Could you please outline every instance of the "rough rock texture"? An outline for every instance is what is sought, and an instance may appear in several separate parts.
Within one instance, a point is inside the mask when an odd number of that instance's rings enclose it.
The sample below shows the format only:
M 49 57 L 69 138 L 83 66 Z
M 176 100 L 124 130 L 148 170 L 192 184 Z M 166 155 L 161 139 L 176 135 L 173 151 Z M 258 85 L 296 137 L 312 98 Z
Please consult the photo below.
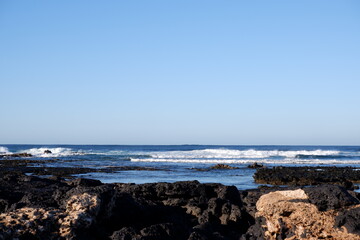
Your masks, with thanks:
M 355 207 L 341 211 L 336 218 L 335 226 L 340 228 L 341 227 L 345 227 L 348 231 L 348 232 L 360 235 L 360 208 L 357 204 Z
M 239 192 L 235 187 L 218 184 L 201 184 L 196 181 L 171 183 L 140 184 L 103 184 L 99 181 L 87 179 L 77 179 L 69 181 L 45 179 L 10 173 L 0 176 L 0 239 L 122 239 L 158 239 L 239 239 L 247 230 L 253 218 L 244 210 Z
M 348 189 L 353 190 L 355 187 L 353 183 L 360 183 L 360 170 L 350 167 L 324 167 L 320 166 L 318 167 L 284 167 L 262 168 L 258 168 L 254 176 L 255 182 L 262 184 L 282 185 L 301 186 L 313 185 L 330 184 L 334 184 L 342 186 Z
M 226 186 L 219 184 L 201 184 L 196 181 L 169 183 L 129 184 L 104 184 L 97 180 L 85 179 L 75 179 L 68 181 L 58 178 L 48 179 L 29 176 L 17 173 L 0 174 L 0 240 L 17 239 L 21 240 L 44 239 L 79 239 L 93 240 L 98 239 L 131 240 L 213 240 L 298 239 L 360 239 L 360 206 L 357 194 L 338 186 L 327 185 L 300 189 L 292 188 L 263 188 L 239 192 L 234 186 Z
M 211 169 L 238 169 L 238 167 L 234 167 L 226 164 L 218 164 L 216 165 L 211 167 Z
M 0 154 L 0 160 L 1 158 L 8 159 L 16 158 L 27 157 L 32 157 L 32 155 L 27 153 L 14 153 L 10 154 Z
M 67 202 L 66 209 L 64 210 L 55 209 L 33 208 L 25 207 L 9 212 L 0 214 L 0 227 L 1 231 L 0 236 L 1 239 L 13 239 L 17 238 L 22 239 L 29 239 L 33 238 L 38 239 L 57 239 L 62 237 L 66 239 L 77 237 L 77 232 L 81 229 L 86 229 L 91 227 L 97 215 L 99 208 L 98 198 L 85 193 L 85 194 L 72 196 Z
M 51 176 L 58 177 L 73 178 L 73 175 L 91 173 L 96 172 L 109 173 L 121 171 L 160 171 L 158 170 L 164 171 L 164 169 L 155 168 L 151 167 L 133 166 L 122 166 L 114 167 L 96 168 L 74 167 L 56 167 L 44 166 L 50 163 L 55 163 L 53 162 L 61 163 L 61 159 L 54 159 L 36 160 L 23 158 L 17 159 L 20 157 L 28 157 L 32 156 L 24 152 L 19 154 L 0 155 L 0 175 L 7 174 L 10 172 L 21 174 L 30 174 L 40 176 Z M 65 161 L 71 161 L 70 159 Z
M 256 224 L 251 227 L 243 239 L 332 239 L 350 239 L 359 240 L 360 236 L 355 234 L 358 229 L 358 224 L 354 223 L 353 219 L 349 220 L 349 216 L 345 214 L 352 214 L 356 219 L 356 215 L 351 210 L 347 210 L 341 217 L 337 217 L 338 213 L 337 208 L 341 208 L 348 204 L 334 204 L 330 203 L 325 209 L 330 209 L 332 210 L 322 211 L 315 205 L 309 202 L 309 197 L 305 191 L 301 189 L 296 190 L 280 191 L 271 192 L 263 195 L 259 198 L 256 204 L 257 211 L 255 215 L 256 219 Z M 332 192 L 336 192 L 337 185 L 335 188 Z M 324 199 L 330 195 L 321 197 Z M 359 205 L 356 205 L 356 210 Z M 330 197 L 336 197 L 334 195 Z M 328 186 L 327 188 L 332 188 Z
M 309 199 L 309 202 L 317 206 L 320 211 L 325 211 L 333 209 L 337 209 L 358 204 L 360 204 L 359 200 L 353 196 L 347 191 L 343 188 L 339 186 L 329 185 L 323 185 L 320 187 L 304 188 L 304 190 Z

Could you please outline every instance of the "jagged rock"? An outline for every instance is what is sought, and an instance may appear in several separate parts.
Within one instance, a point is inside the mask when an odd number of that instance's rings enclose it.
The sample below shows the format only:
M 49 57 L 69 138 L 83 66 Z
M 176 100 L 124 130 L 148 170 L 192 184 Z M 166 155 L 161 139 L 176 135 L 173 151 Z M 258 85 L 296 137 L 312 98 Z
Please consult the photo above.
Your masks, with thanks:
M 194 239 L 198 236 L 205 236 L 210 239 L 238 239 L 249 227 L 249 217 L 243 208 L 239 191 L 234 187 L 225 186 L 220 184 L 201 184 L 196 181 L 169 183 L 137 184 L 103 184 L 99 181 L 87 179 L 78 179 L 65 181 L 60 178 L 51 180 L 15 173 L 8 173 L 0 177 L 0 208 L 4 222 L 0 220 L 0 233 L 4 233 L 0 238 L 9 239 L 25 237 L 29 239 L 57 239 L 61 237 L 68 239 L 150 239 Z M 10 219 L 16 216 L 21 220 L 24 212 L 35 216 L 26 224 L 25 220 L 11 223 Z M 206 232 L 194 227 L 200 224 L 206 227 Z
M 111 239 L 114 240 L 130 240 L 135 239 L 138 235 L 137 231 L 134 228 L 130 227 L 125 227 L 121 229 L 117 231 L 116 231 L 111 235 Z
M 70 186 L 76 186 L 93 187 L 102 185 L 101 181 L 93 179 L 77 178 L 78 179 L 71 180 L 67 182 Z
M 26 153 L 14 153 L 10 154 L 0 154 L 0 158 L 6 158 L 4 159 L 13 158 L 29 157 L 32 157 L 32 154 Z
M 322 186 L 310 188 L 304 188 L 304 190 L 309 199 L 309 202 L 317 206 L 320 211 L 326 211 L 332 209 L 338 209 L 344 207 L 353 205 L 360 204 L 359 200 L 352 196 L 346 189 L 339 186 L 329 185 L 322 185 Z
M 336 218 L 335 225 L 335 226 L 339 228 L 344 227 L 346 228 L 348 232 L 360 235 L 360 221 L 359 223 L 360 215 L 360 206 L 357 207 L 348 209 L 347 209 L 340 212 Z
M 47 150 L 44 151 L 44 154 L 52 154 L 52 151 L 51 151 L 47 149 Z
M 259 164 L 255 162 L 255 163 L 252 164 L 247 166 L 249 168 L 255 169 L 260 168 L 264 168 L 264 165 L 263 164 Z
M 229 165 L 223 164 L 218 164 L 216 165 L 211 167 L 211 169 L 238 169 L 238 167 L 234 167 Z
M 336 214 L 333 210 L 325 211 L 321 211 L 313 204 L 309 202 L 309 198 L 305 191 L 301 189 L 296 190 L 282 191 L 277 191 L 262 195 L 256 205 L 257 209 L 256 218 L 257 221 L 265 219 L 266 224 L 262 224 L 260 231 L 263 232 L 264 239 L 347 239 L 359 240 L 360 236 L 350 233 L 345 229 L 334 228 Z M 331 196 L 323 196 L 323 198 L 336 197 L 335 195 Z M 252 239 L 250 235 L 247 235 L 250 237 L 243 239 Z
M 281 185 L 302 186 L 311 185 L 334 184 L 339 185 L 345 187 L 346 189 L 353 190 L 355 189 L 354 183 L 360 182 L 360 170 L 350 167 L 326 167 L 320 166 L 318 167 L 284 167 L 262 168 L 258 168 L 254 174 L 254 178 L 257 183 L 264 184 Z
M 264 239 L 319 239 L 323 238 L 334 239 L 360 240 L 359 231 L 360 205 L 356 193 L 349 194 L 344 188 L 336 186 L 323 186 L 300 189 L 290 189 L 278 191 L 273 188 L 264 188 L 239 192 L 236 187 L 219 184 L 202 184 L 197 181 L 190 181 L 171 183 L 127 184 L 103 184 L 97 180 L 81 179 L 66 181 L 60 178 L 50 179 L 27 176 L 20 173 L 5 173 L 0 176 L 0 239 L 82 239 L 93 240 L 98 239 L 147 240 L 188 239 L 192 240 L 237 239 L 247 240 Z

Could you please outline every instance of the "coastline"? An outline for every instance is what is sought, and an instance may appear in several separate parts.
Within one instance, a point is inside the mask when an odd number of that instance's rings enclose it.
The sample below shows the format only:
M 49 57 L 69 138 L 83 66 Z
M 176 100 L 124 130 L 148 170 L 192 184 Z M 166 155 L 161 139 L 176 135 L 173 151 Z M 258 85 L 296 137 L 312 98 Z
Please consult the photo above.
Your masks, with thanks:
M 42 171 L 43 177 L 31 176 L 24 174 L 34 169 L 26 167 L 26 160 L 12 162 L 11 166 L 0 171 L 0 239 L 140 239 L 144 240 L 187 239 L 191 240 L 204 239 L 317 239 L 321 238 L 334 239 L 360 239 L 360 224 L 357 223 L 360 215 L 360 194 L 338 185 L 298 186 L 294 185 L 285 187 L 260 187 L 256 189 L 239 190 L 235 187 L 216 183 L 200 183 L 196 181 L 187 181 L 171 183 L 155 183 L 139 184 L 117 183 L 105 184 L 97 180 L 78 178 L 63 178 L 74 172 L 69 170 L 54 172 Z M 257 172 L 266 171 L 265 168 L 259 168 Z

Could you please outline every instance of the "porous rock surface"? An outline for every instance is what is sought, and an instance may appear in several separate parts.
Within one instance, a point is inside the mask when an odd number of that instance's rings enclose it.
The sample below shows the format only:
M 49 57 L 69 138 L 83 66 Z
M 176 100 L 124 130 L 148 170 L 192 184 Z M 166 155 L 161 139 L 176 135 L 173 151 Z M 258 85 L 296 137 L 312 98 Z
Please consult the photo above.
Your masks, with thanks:
M 70 181 L 57 178 L 49 179 L 27 176 L 20 173 L 5 173 L 0 175 L 0 240 L 17 239 L 21 240 L 44 239 L 72 239 L 153 240 L 225 240 L 240 239 L 244 240 L 265 239 L 360 239 L 360 223 L 360 207 L 357 194 L 338 186 L 331 185 L 305 188 L 269 189 L 259 189 L 240 191 L 233 186 L 226 186 L 219 184 L 201 184 L 196 181 L 169 183 L 125 184 L 104 184 L 96 180 L 78 178 Z
M 290 240 L 297 239 L 337 239 L 360 240 L 359 232 L 358 215 L 356 214 L 360 206 L 358 200 L 353 197 L 343 189 L 337 186 L 324 186 L 321 187 L 306 189 L 275 191 L 262 195 L 256 203 L 257 210 L 255 214 L 256 222 L 249 230 L 245 239 L 286 239 Z M 308 193 L 319 192 L 318 199 L 309 199 Z M 336 200 L 329 200 L 338 196 L 336 204 L 332 203 Z M 348 210 L 344 210 L 349 205 L 354 205 Z M 339 208 L 343 210 L 339 217 Z M 330 196 L 329 193 L 335 193 L 339 194 Z M 352 219 L 349 215 L 353 216 Z
M 126 239 L 153 240 L 172 239 L 239 239 L 247 230 L 253 219 L 243 208 L 239 192 L 236 187 L 217 184 L 201 184 L 195 181 L 171 183 L 133 184 L 103 184 L 99 181 L 87 179 L 77 179 L 69 181 L 58 179 L 54 180 L 28 176 L 20 174 L 9 173 L 0 176 L 0 239 Z

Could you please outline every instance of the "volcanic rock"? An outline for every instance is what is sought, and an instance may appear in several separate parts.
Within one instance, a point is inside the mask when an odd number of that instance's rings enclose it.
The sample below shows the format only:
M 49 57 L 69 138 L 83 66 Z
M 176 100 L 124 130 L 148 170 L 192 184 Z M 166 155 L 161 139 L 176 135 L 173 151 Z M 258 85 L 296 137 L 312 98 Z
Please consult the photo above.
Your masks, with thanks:
M 357 169 L 349 167 L 320 167 L 284 167 L 262 168 L 258 168 L 254 176 L 255 182 L 262 184 L 283 185 L 300 186 L 313 185 L 330 184 L 334 184 L 339 185 L 351 190 L 355 189 L 354 183 L 360 182 L 360 171 Z
M 211 167 L 211 169 L 239 169 L 238 167 L 234 167 L 229 165 L 223 164 L 218 164 L 216 165 Z

